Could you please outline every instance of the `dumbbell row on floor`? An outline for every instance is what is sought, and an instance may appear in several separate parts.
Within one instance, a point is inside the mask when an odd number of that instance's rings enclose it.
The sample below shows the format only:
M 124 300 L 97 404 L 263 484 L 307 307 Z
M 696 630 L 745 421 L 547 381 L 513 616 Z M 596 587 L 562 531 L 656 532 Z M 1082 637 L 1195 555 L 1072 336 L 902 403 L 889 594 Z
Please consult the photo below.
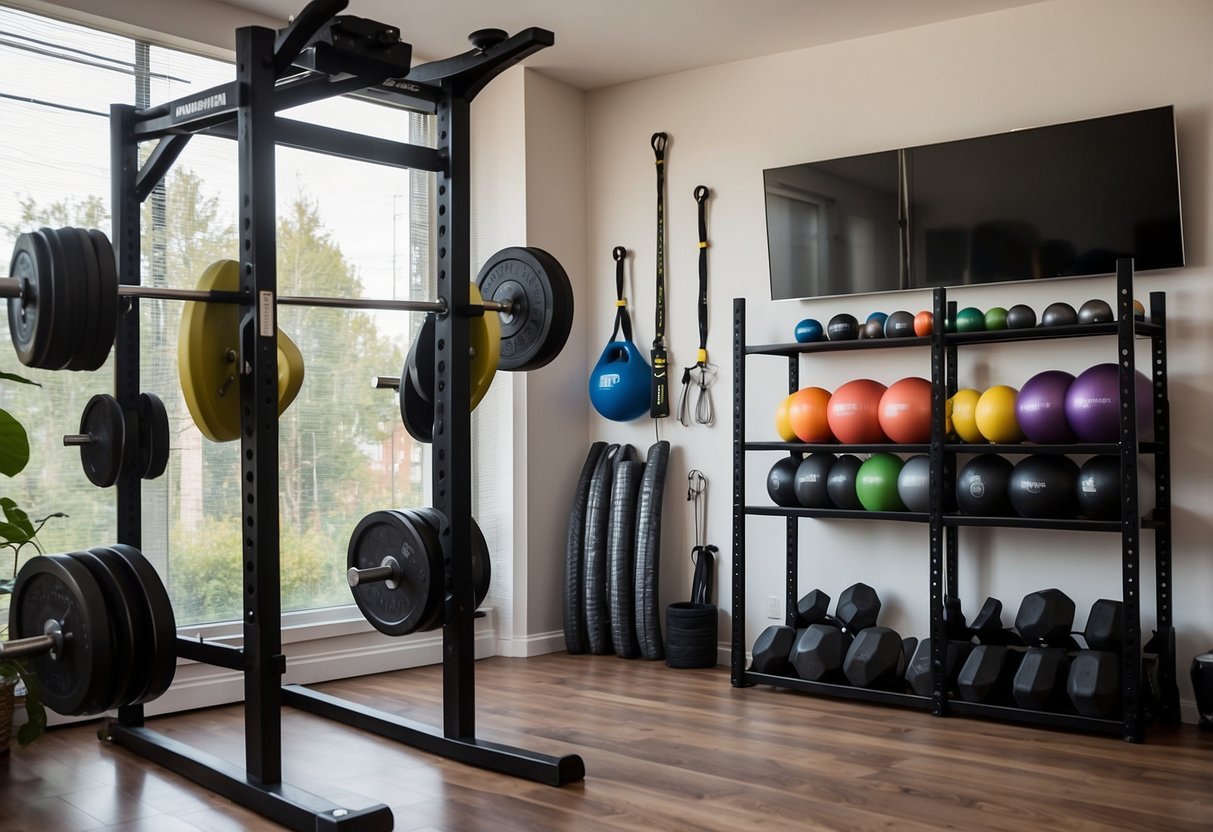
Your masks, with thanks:
M 971 626 L 965 622 L 958 600 L 947 599 L 946 627 L 949 637 L 945 664 L 949 692 L 967 701 L 1012 705 L 1035 710 L 1062 710 L 1072 705 L 1083 716 L 1113 718 L 1120 709 L 1120 658 L 1118 652 L 1123 636 L 1123 604 L 1102 598 L 1094 604 L 1082 635 L 1088 649 L 1081 649 L 1071 632 L 1075 604 L 1058 589 L 1031 592 L 1021 604 L 1014 631 L 1001 627 L 1002 602 L 989 597 Z M 771 626 L 754 643 L 752 672 L 795 676 L 801 679 L 895 690 L 907 688 L 922 697 L 932 695 L 931 639 L 901 638 L 893 629 L 875 626 L 881 603 L 872 588 L 859 583 L 844 591 L 833 618 L 828 615 L 829 596 L 816 589 L 802 597 L 797 608 L 797 627 Z

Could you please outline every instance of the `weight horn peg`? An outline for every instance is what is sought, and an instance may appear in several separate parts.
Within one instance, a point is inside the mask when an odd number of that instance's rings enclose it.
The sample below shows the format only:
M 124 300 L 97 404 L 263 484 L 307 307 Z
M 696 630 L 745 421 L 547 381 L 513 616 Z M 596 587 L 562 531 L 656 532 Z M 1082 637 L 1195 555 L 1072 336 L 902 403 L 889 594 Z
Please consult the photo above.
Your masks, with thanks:
M 352 588 L 364 584 L 382 581 L 388 589 L 396 589 L 403 579 L 403 571 L 398 560 L 390 555 L 383 558 L 379 566 L 366 568 L 350 567 L 347 572 L 347 583 Z

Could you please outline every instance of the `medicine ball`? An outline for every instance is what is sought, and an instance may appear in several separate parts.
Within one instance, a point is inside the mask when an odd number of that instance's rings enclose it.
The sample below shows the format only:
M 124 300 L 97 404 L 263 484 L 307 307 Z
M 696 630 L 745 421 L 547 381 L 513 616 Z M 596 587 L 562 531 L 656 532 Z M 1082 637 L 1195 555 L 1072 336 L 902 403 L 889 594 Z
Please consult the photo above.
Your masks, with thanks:
M 593 406 L 603 417 L 616 421 L 628 421 L 638 418 L 650 409 L 651 367 L 632 341 L 613 341 L 607 344 L 589 377 L 588 392 Z
M 1115 520 L 1121 518 L 1120 460 L 1118 456 L 1105 454 L 1091 457 L 1079 469 L 1076 495 L 1082 516 L 1094 520 Z
M 932 334 L 933 330 L 933 314 L 929 311 L 919 311 L 914 318 L 914 334 L 918 336 L 928 336 Z
M 824 331 L 820 322 L 815 319 L 809 318 L 800 321 L 796 326 L 794 332 L 795 341 L 802 343 L 808 343 L 822 340 L 824 336 Z
M 1092 299 L 1083 304 L 1078 311 L 1078 323 L 1085 324 L 1111 322 L 1115 320 L 1115 316 L 1111 307 L 1107 302 L 1100 299 Z
M 832 396 L 829 391 L 819 387 L 807 387 L 799 390 L 791 395 L 788 417 L 790 426 L 796 438 L 805 443 L 822 443 L 832 441 L 833 437 L 827 418 L 827 408 Z
M 981 394 L 976 390 L 968 388 L 961 388 L 948 401 L 948 414 L 950 421 L 950 431 L 955 433 L 963 441 L 969 443 L 982 443 L 986 441 L 978 429 L 976 421 L 976 408 Z
M 855 340 L 860 332 L 858 322 L 854 316 L 846 313 L 841 313 L 831 318 L 827 326 L 827 336 L 830 341 L 838 341 Z
M 1016 416 L 1021 430 L 1030 441 L 1041 444 L 1059 444 L 1073 442 L 1075 438 L 1065 414 L 1066 394 L 1075 377 L 1069 373 L 1058 370 L 1047 370 L 1032 376 L 1023 386 L 1016 399 Z
M 1014 467 L 1009 460 L 996 454 L 981 454 L 966 462 L 957 476 L 955 492 L 957 506 L 962 513 L 973 516 L 1009 516 L 1014 514 L 1008 495 L 1009 482 Z
M 790 456 L 779 459 L 770 469 L 767 479 L 767 487 L 768 493 L 776 505 L 783 507 L 799 507 L 799 502 L 796 495 L 795 488 L 796 473 L 800 463 L 800 459 Z
M 1081 442 L 1117 442 L 1120 436 L 1119 373 L 1117 364 L 1106 363 L 1093 366 L 1076 377 L 1066 392 L 1065 413 L 1071 428 Z M 1150 382 L 1141 372 L 1136 371 L 1136 412 L 1138 439 L 1144 441 L 1152 435 L 1152 398 Z
M 862 510 L 863 506 L 858 499 L 855 485 L 858 472 L 863 462 L 857 457 L 849 454 L 844 454 L 839 456 L 831 467 L 827 484 L 827 493 L 832 503 L 839 509 L 852 510 Z
M 896 311 L 890 314 L 885 322 L 884 330 L 886 338 L 910 337 L 914 335 L 914 315 L 907 311 Z
M 1032 328 L 1036 326 L 1037 320 L 1035 311 L 1029 306 L 1022 304 L 1017 304 L 1008 309 L 1006 323 L 1008 328 L 1013 329 L 1017 329 Z
M 827 487 L 830 471 L 836 460 L 833 454 L 822 452 L 809 454 L 799 465 L 796 472 L 794 486 L 795 495 L 800 505 L 807 508 L 835 508 L 829 497 Z
M 1028 518 L 1056 518 L 1067 519 L 1075 517 L 1078 513 L 1077 488 L 1078 466 L 1065 455 L 1037 454 L 1025 458 L 1015 465 L 1011 474 L 1008 490 L 1011 505 L 1020 516 Z
M 981 331 L 985 330 L 985 322 L 984 315 L 980 310 L 975 307 L 966 307 L 957 312 L 955 322 L 956 332 L 961 333 Z
M 929 459 L 926 455 L 920 454 L 912 456 L 906 460 L 897 477 L 897 491 L 901 500 L 909 511 L 920 512 L 926 512 L 929 508 L 929 482 L 930 466 Z
M 886 388 L 883 384 L 869 379 L 857 379 L 841 385 L 830 398 L 827 410 L 827 416 L 829 428 L 838 441 L 845 444 L 885 443 L 886 438 L 880 426 L 879 405 Z
M 860 327 L 860 339 L 876 339 L 885 337 L 884 326 L 883 320 L 875 319 L 870 319 Z
M 857 498 L 867 511 L 905 511 L 906 507 L 898 493 L 898 477 L 904 461 L 892 453 L 876 453 L 862 463 L 857 473 L 855 487 Z
M 900 380 L 889 386 L 880 399 L 878 413 L 880 427 L 889 440 L 896 443 L 924 443 L 930 441 L 932 389 L 930 381 L 915 376 Z
M 797 436 L 792 428 L 789 415 L 792 399 L 795 393 L 784 398 L 778 406 L 775 412 L 774 421 L 777 434 L 782 441 L 789 442 L 797 441 Z
M 1046 327 L 1072 325 L 1078 322 L 1077 313 L 1071 305 L 1063 302 L 1059 302 L 1048 305 L 1041 316 L 1041 324 Z
M 1002 307 L 992 307 L 984 314 L 984 323 L 986 331 L 1002 330 L 1007 328 L 1007 322 L 1008 310 Z
M 865 320 L 865 323 L 870 323 L 874 321 L 879 322 L 880 325 L 883 326 L 888 317 L 887 313 L 876 311 L 869 314 Z
M 995 385 L 982 393 L 975 408 L 975 419 L 978 430 L 985 439 L 996 444 L 1018 443 L 1024 438 L 1016 417 L 1016 401 L 1018 392 L 1015 388 L 1004 385 Z

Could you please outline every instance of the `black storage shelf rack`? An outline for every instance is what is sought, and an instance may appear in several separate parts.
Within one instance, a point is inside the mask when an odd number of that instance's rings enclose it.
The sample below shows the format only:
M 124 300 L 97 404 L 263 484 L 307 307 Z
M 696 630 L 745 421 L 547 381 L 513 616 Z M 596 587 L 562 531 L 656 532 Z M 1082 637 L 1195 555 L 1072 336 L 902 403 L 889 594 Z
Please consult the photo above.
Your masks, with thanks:
M 1151 292 L 1148 321 L 1134 318 L 1132 261 L 1120 260 L 1116 271 L 1116 322 L 969 333 L 945 332 L 944 321 L 956 311 L 943 288 L 932 292 L 934 328 L 930 336 L 855 341 L 754 345 L 746 344 L 746 300 L 734 299 L 734 470 L 731 683 L 736 687 L 763 684 L 815 694 L 930 710 L 935 715 L 960 714 L 1047 727 L 1121 736 L 1131 742 L 1142 742 L 1148 717 L 1167 722 L 1179 721 L 1171 590 L 1169 414 L 1167 392 L 1165 295 Z M 1123 656 L 1142 655 L 1139 587 L 1141 529 L 1153 530 L 1157 631 L 1149 646 L 1157 655 L 1158 700 L 1147 714 L 1142 663 L 1122 661 L 1120 719 L 1095 719 L 1062 712 L 1042 711 L 965 701 L 949 696 L 942 671 L 945 659 L 944 596 L 959 597 L 959 527 L 1054 529 L 1118 534 L 1121 539 L 1121 574 L 1125 621 Z M 801 518 L 915 521 L 928 526 L 932 695 L 928 697 L 894 691 L 873 690 L 750 671 L 746 666 L 746 517 L 783 516 L 786 525 L 785 624 L 794 627 L 799 589 L 799 522 Z M 1135 389 L 1136 339 L 1149 340 L 1152 389 L 1153 440 L 1139 443 L 1135 407 L 1122 407 L 1119 442 L 1053 445 L 1013 444 L 969 445 L 945 440 L 945 403 L 957 389 L 957 351 L 969 345 L 1101 336 L 1116 338 L 1121 391 Z M 932 388 L 932 427 L 929 445 L 846 445 L 746 440 L 745 414 L 746 361 L 751 355 L 787 358 L 789 394 L 799 389 L 799 357 L 806 354 L 915 347 L 929 350 Z M 958 456 L 977 453 L 1024 454 L 1118 454 L 1125 497 L 1119 520 L 1058 519 L 972 516 L 946 512 L 943 494 L 954 488 Z M 931 463 L 928 512 L 875 512 L 745 505 L 746 456 L 748 452 L 924 453 Z M 1138 455 L 1154 457 L 1154 512 L 1143 518 L 1138 509 Z
M 239 767 L 146 727 L 142 705 L 126 706 L 100 730 L 105 738 L 294 830 L 390 830 L 394 819 L 388 806 L 346 807 L 283 783 L 281 711 L 285 703 L 458 761 L 556 786 L 584 778 L 584 763 L 575 755 L 556 757 L 477 739 L 475 725 L 474 604 L 471 568 L 471 457 L 468 367 L 470 317 L 485 311 L 470 306 L 470 102 L 495 76 L 554 41 L 551 31 L 531 27 L 509 38 L 490 29 L 469 53 L 409 68 L 408 54 L 391 66 L 350 46 L 342 27 L 348 25 L 356 38 L 370 25 L 379 45 L 397 42 L 398 29 L 362 19 L 337 17 L 347 0 L 315 0 L 283 31 L 249 26 L 236 30 L 236 80 L 147 110 L 119 104 L 111 108 L 113 236 L 121 284 L 140 284 L 140 208 L 195 133 L 236 139 L 239 164 L 240 288 L 241 334 L 239 389 L 243 405 L 240 447 L 242 490 L 232 505 L 244 522 L 243 647 L 177 639 L 178 656 L 244 672 L 245 767 Z M 438 316 L 435 409 L 446 417 L 435 425 L 432 454 L 435 507 L 446 519 L 440 533 L 445 564 L 442 727 L 432 727 L 281 681 L 287 667 L 281 640 L 277 413 L 275 144 L 374 163 L 436 172 L 437 295 L 449 312 Z M 295 121 L 276 114 L 299 104 L 349 93 L 436 117 L 437 148 L 428 148 Z M 115 348 L 115 395 L 125 410 L 135 409 L 140 391 L 138 300 L 131 298 L 121 312 Z M 142 545 L 141 481 L 134 465 L 125 466 L 117 485 L 117 536 L 123 544 Z M 139 145 L 153 142 L 148 158 L 140 164 Z

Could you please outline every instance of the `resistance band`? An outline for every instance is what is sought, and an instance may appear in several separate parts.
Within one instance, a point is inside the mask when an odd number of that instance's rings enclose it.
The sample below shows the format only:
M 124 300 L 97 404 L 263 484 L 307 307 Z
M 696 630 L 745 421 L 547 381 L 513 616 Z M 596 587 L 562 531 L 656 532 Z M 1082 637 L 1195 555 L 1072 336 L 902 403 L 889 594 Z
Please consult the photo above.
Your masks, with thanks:
M 651 353 L 652 373 L 652 385 L 650 401 L 650 416 L 654 419 L 668 417 L 670 413 L 668 397 L 668 373 L 665 337 L 665 287 L 664 210 L 665 150 L 668 138 L 664 132 L 654 133 L 651 140 L 656 160 L 657 182 L 656 309 L 655 336 Z
M 689 394 L 693 383 L 698 389 L 698 396 L 695 404 L 694 423 L 711 426 L 714 422 L 714 410 L 708 388 L 717 375 L 717 367 L 709 363 L 707 350 L 708 314 L 707 298 L 708 290 L 707 253 L 709 245 L 707 237 L 706 214 L 706 202 L 710 192 L 707 187 L 702 185 L 695 188 L 693 194 L 698 210 L 699 283 L 698 306 L 699 344 L 696 363 L 684 369 L 682 379 L 682 388 L 678 408 L 678 417 L 681 424 L 688 427 L 692 424 L 689 409 Z

